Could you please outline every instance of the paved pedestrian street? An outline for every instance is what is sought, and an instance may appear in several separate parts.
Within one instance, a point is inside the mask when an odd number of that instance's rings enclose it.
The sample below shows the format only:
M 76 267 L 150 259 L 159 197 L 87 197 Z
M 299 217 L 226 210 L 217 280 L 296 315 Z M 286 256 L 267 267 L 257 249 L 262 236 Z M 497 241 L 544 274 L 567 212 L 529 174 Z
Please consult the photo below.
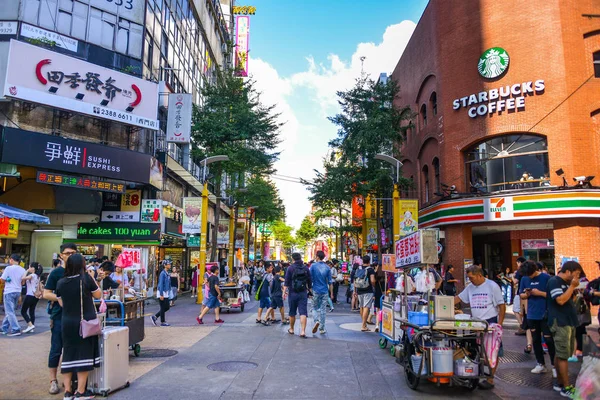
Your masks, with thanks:
M 294 336 L 287 334 L 287 327 L 277 324 L 268 327 L 255 323 L 257 302 L 251 301 L 242 314 L 236 311 L 223 314 L 224 324 L 218 326 L 210 323 L 214 317 L 211 313 L 205 319 L 206 325 L 198 326 L 194 320 L 199 307 L 187 296 L 180 296 L 180 301 L 166 314 L 171 327 L 154 327 L 146 317 L 146 336 L 139 358 L 130 353 L 129 387 L 108 395 L 112 399 L 293 399 L 441 399 L 459 398 L 472 399 L 561 398 L 551 387 L 551 374 L 533 375 L 529 371 L 535 364 L 534 355 L 523 354 L 524 338 L 514 335 L 515 321 L 510 314 L 505 325 L 505 357 L 499 368 L 494 391 L 470 391 L 462 388 L 438 387 L 432 383 L 422 381 L 416 392 L 406 386 L 402 367 L 391 357 L 388 349 L 383 350 L 378 347 L 379 334 L 360 332 L 359 315 L 350 311 L 346 304 L 338 304 L 333 312 L 327 314 L 327 335 L 314 335 L 307 329 L 308 339 L 298 337 L 298 325 Z M 27 378 L 15 379 L 15 373 L 0 373 L 0 399 L 62 399 L 62 393 L 56 396 L 48 395 L 47 362 L 50 334 L 47 328 L 48 321 L 40 305 L 36 333 L 13 338 L 0 336 L 0 352 L 3 360 L 15 360 L 4 369 L 22 371 Z M 159 308 L 152 300 L 146 309 L 147 315 Z M 571 372 L 576 373 L 576 364 L 570 364 Z

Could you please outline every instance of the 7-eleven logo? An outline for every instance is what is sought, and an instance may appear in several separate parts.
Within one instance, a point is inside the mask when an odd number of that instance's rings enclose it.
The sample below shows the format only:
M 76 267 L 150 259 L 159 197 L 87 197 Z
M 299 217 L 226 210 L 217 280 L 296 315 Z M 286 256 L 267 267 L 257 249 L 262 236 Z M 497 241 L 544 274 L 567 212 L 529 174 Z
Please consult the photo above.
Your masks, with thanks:
M 500 219 L 502 216 L 502 212 L 508 211 L 505 205 L 505 198 L 491 198 L 490 201 L 490 213 L 494 213 L 494 215 L 496 219 Z

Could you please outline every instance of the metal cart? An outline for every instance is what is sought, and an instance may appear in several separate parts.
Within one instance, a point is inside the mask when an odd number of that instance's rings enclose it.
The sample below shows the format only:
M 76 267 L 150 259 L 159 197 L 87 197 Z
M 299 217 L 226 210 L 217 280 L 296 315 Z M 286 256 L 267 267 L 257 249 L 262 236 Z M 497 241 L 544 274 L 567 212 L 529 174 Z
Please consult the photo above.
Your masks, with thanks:
M 129 329 L 129 345 L 135 356 L 139 356 L 141 349 L 140 343 L 145 337 L 144 317 L 145 305 L 145 298 L 137 298 L 129 300 L 127 298 L 125 302 L 117 300 L 105 300 L 107 308 L 106 312 L 105 323 L 108 326 L 127 326 Z M 99 307 L 101 301 L 95 300 L 96 307 Z
M 239 293 L 243 292 L 244 288 L 239 286 L 220 286 L 219 287 L 221 291 L 223 301 L 221 302 L 220 309 L 222 311 L 227 311 L 228 313 L 233 309 L 239 309 L 242 313 L 244 310 L 244 303 L 243 296 L 240 297 Z

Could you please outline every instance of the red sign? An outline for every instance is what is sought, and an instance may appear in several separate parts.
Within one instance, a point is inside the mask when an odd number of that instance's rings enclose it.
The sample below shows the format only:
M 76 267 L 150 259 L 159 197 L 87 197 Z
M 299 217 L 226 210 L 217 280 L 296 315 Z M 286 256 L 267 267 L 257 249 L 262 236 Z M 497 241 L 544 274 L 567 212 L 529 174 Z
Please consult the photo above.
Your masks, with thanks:
M 421 262 L 420 245 L 420 236 L 419 231 L 408 236 L 402 238 L 396 242 L 395 247 L 396 263 L 396 267 L 403 267 L 407 265 L 416 264 Z

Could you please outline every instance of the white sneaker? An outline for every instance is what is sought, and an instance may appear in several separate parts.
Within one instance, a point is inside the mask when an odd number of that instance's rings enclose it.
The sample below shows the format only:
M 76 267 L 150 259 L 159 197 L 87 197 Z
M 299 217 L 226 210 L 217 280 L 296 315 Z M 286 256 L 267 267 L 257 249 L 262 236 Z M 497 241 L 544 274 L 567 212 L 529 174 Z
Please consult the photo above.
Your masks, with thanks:
M 546 367 L 544 365 L 538 364 L 537 364 L 535 368 L 531 370 L 531 373 L 535 374 L 539 374 L 548 372 Z
M 553 378 L 555 378 L 556 380 L 557 376 L 557 372 L 556 368 L 553 367 L 552 370 L 552 374 Z
M 32 326 L 29 326 L 22 332 L 25 333 L 33 332 L 35 328 L 35 325 L 30 325 Z

